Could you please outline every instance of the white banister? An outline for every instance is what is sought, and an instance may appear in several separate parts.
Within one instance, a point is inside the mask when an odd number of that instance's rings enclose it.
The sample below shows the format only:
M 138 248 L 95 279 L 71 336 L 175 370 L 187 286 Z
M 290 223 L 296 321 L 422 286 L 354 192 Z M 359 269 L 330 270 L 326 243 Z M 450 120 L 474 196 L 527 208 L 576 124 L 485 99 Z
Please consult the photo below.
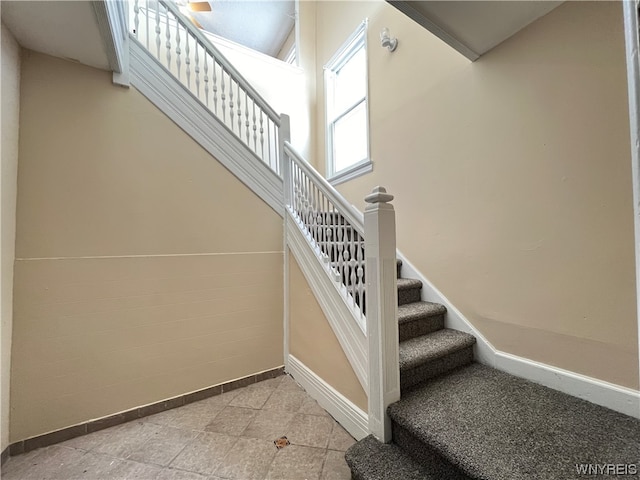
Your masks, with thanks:
M 276 173 L 280 170 L 279 128 L 281 124 L 280 117 L 267 102 L 196 26 L 180 12 L 179 7 L 169 0 L 133 0 L 131 14 L 133 28 L 133 37 L 140 42 L 147 41 L 143 46 L 206 107 L 250 150 Z M 209 97 L 209 70 L 211 74 L 213 100 L 212 106 Z M 149 33 L 154 35 L 154 44 L 150 46 Z M 242 117 L 243 101 L 245 114 L 244 123 Z M 145 17 L 144 23 L 140 21 L 140 14 Z M 250 110 L 254 121 L 250 124 Z M 250 136 L 250 131 L 254 132 L 252 142 Z M 185 75 L 181 73 L 183 64 Z M 242 131 L 243 123 L 245 128 L 244 135 Z
M 305 160 L 295 151 L 288 141 L 283 141 L 284 158 L 281 170 L 283 174 L 286 206 L 309 242 L 340 295 L 351 312 L 362 332 L 366 332 L 366 295 L 364 257 L 364 227 L 361 215 Z
M 395 212 L 393 207 L 389 202 L 394 198 L 382 187 L 377 187 L 365 199 L 367 205 L 364 215 L 366 290 L 367 332 L 369 347 L 369 389 L 368 402 L 369 430 L 381 441 L 386 443 L 391 440 L 391 423 L 387 413 L 387 406 L 400 399 L 399 344 L 397 313 L 396 243 Z
M 218 63 L 223 66 L 224 70 L 230 74 L 236 82 L 240 84 L 244 90 L 248 92 L 261 109 L 273 120 L 278 119 L 278 115 L 275 111 L 228 60 L 224 56 L 197 27 L 193 26 L 190 20 L 183 15 L 175 4 L 169 1 L 162 0 L 158 0 L 175 18 L 200 44 L 214 55 Z
M 343 196 L 323 177 L 293 148 L 289 142 L 285 142 L 284 150 L 289 157 L 296 162 L 306 177 L 310 178 L 322 193 L 325 196 L 333 202 L 350 224 L 356 231 L 362 235 L 364 233 L 363 218 L 362 214 L 356 210 L 353 206 L 349 204 Z
M 368 346 L 367 364 L 368 370 L 363 384 L 368 394 L 369 431 L 385 443 L 391 440 L 391 424 L 386 408 L 400 398 L 399 343 L 397 316 L 397 279 L 395 210 L 389 202 L 394 198 L 382 187 L 377 187 L 365 199 L 367 206 L 363 217 L 307 162 L 283 139 L 281 143 L 283 149 L 281 170 L 284 181 L 285 206 L 302 232 L 356 321 L 366 335 Z

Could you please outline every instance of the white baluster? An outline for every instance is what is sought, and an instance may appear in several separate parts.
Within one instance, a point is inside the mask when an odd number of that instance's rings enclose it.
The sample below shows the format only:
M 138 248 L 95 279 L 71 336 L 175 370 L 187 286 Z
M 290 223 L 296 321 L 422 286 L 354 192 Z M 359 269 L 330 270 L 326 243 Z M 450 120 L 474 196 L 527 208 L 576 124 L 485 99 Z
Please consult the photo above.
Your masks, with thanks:
M 140 10 L 139 5 L 139 1 L 138 0 L 134 0 L 134 4 L 133 8 L 134 12 L 134 32 L 133 32 L 135 37 L 138 38 L 139 18 L 139 12 Z
M 208 68 L 209 62 L 208 57 L 206 49 L 204 51 L 204 83 L 205 99 L 205 103 L 208 107 L 209 103 L 209 81 L 208 72 L 209 66 Z
M 226 123 L 226 101 L 224 72 L 224 68 L 221 64 L 221 93 L 222 115 L 222 119 L 223 123 Z
M 293 201 L 292 205 L 297 219 L 299 208 L 299 186 L 298 171 L 299 167 L 296 163 L 292 161 L 293 168 L 292 173 Z
M 255 100 L 253 100 L 253 133 L 254 147 L 254 151 L 257 152 L 257 135 L 256 130 L 257 132 L 256 115 L 256 109 Z
M 166 46 L 167 51 L 166 53 L 167 63 L 167 67 L 170 71 L 171 69 L 171 37 L 170 33 L 169 16 L 169 12 L 167 12 L 166 22 L 165 26 L 166 30 Z
M 215 113 L 217 117 L 218 98 L 217 95 L 218 88 L 217 84 L 216 63 L 215 57 L 212 56 L 212 67 L 213 95 L 214 109 L 214 113 Z
M 329 242 L 330 241 L 329 234 L 330 230 L 329 229 L 327 219 L 328 203 L 328 199 L 323 196 L 322 219 L 322 235 L 324 258 L 325 262 L 330 261 Z
M 263 132 L 264 134 L 263 121 L 263 112 L 261 108 L 260 111 L 260 132 L 261 152 L 261 157 L 264 162 L 264 139 Z
M 330 237 L 331 241 L 330 248 L 330 257 L 333 264 L 333 269 L 338 273 L 338 260 L 337 237 L 337 228 L 335 222 L 335 208 L 333 204 L 331 204 L 330 209 Z
M 356 259 L 357 257 L 357 251 L 360 247 L 354 232 L 349 228 L 351 236 L 350 243 L 351 249 L 349 263 L 350 266 L 349 271 L 350 276 L 349 279 L 351 294 L 353 299 L 354 305 L 357 309 L 358 306 L 356 302 L 357 274 L 356 275 L 357 263 Z
M 190 63 L 191 65 L 190 52 L 190 35 L 187 29 L 185 37 L 185 65 L 187 84 L 188 89 L 190 90 L 191 72 Z
M 176 58 L 177 74 L 177 78 L 181 80 L 181 63 L 180 32 L 180 23 L 176 21 Z
M 156 37 L 157 57 L 159 61 L 161 58 L 161 41 L 160 14 L 160 3 L 156 1 L 156 25 L 155 27 Z
M 245 117 L 246 139 L 246 143 L 248 147 L 250 144 L 250 129 L 249 110 L 248 94 L 245 90 Z
M 300 218 L 301 206 L 301 199 L 300 174 L 299 170 L 300 170 L 298 165 L 296 165 L 295 183 L 296 197 L 296 213 Z
M 340 215 L 337 220 L 338 221 L 337 230 L 337 237 L 336 239 L 337 243 L 338 255 L 338 270 L 340 275 L 339 280 L 342 284 L 344 281 L 344 255 L 343 257 L 344 249 L 344 232 L 342 223 L 344 218 Z
M 230 127 L 232 132 L 233 132 L 234 122 L 234 114 L 235 114 L 233 98 L 234 98 L 233 85 L 233 79 L 230 73 L 229 76 L 229 101 L 230 123 Z
M 237 84 L 237 111 L 238 131 L 238 135 L 241 139 L 242 130 L 241 132 L 242 126 L 242 119 L 241 98 L 241 89 L 239 84 Z
M 364 296 L 365 288 L 364 268 L 365 256 L 364 248 L 359 248 L 358 251 L 356 271 L 357 291 L 361 315 L 361 318 L 364 318 L 366 309 L 366 305 Z M 364 239 L 358 234 L 354 232 L 356 234 L 361 245 L 364 247 Z
M 145 0 L 145 8 L 144 13 L 145 11 L 146 32 L 146 47 L 150 52 L 150 35 L 149 14 L 149 0 Z
M 315 184 L 316 183 L 312 183 L 311 187 L 311 208 L 312 212 L 311 213 L 312 217 L 311 224 L 312 236 L 316 245 L 318 240 L 317 221 L 317 188 Z
M 194 68 L 195 74 L 196 92 L 198 100 L 200 97 L 200 76 L 199 53 L 199 43 L 196 38 L 195 43 L 195 70 Z

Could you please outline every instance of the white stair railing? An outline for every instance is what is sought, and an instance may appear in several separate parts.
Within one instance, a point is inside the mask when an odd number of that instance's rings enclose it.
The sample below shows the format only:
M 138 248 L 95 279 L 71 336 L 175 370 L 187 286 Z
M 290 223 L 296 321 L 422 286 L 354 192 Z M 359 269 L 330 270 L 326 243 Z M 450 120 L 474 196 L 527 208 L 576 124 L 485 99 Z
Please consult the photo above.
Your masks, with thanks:
M 354 319 L 368 336 L 368 407 L 369 429 L 380 441 L 391 441 L 391 423 L 386 411 L 388 406 L 400 398 L 400 384 L 398 347 L 395 211 L 389 202 L 394 198 L 382 187 L 377 187 L 365 199 L 368 204 L 364 217 L 285 141 L 283 145 L 282 166 L 286 207 L 320 260 L 344 301 L 350 308 Z
M 282 168 L 286 173 L 284 188 L 287 201 L 286 206 L 296 221 L 319 258 L 324 262 L 325 269 L 332 279 L 362 330 L 366 332 L 366 288 L 364 271 L 365 263 L 363 218 L 317 171 L 297 153 L 289 143 L 285 142 L 284 148 L 286 165 Z
M 281 118 L 263 98 L 209 40 L 179 9 L 173 2 L 165 0 L 133 0 L 130 22 L 133 36 L 140 43 L 244 144 L 276 173 L 280 174 L 279 128 L 281 124 Z
M 389 201 L 394 198 L 379 186 L 365 199 L 369 203 L 364 216 L 348 203 L 289 143 L 289 118 L 285 115 L 278 115 L 259 94 L 188 18 L 183 15 L 175 4 L 166 0 L 133 0 L 130 23 L 134 39 L 151 53 L 160 64 L 179 81 L 238 139 L 284 180 L 284 205 L 298 226 L 353 316 L 353 320 L 368 337 L 368 365 L 369 431 L 384 442 L 391 440 L 391 427 L 385 408 L 399 397 L 399 380 L 396 270 L 395 249 L 395 213 Z

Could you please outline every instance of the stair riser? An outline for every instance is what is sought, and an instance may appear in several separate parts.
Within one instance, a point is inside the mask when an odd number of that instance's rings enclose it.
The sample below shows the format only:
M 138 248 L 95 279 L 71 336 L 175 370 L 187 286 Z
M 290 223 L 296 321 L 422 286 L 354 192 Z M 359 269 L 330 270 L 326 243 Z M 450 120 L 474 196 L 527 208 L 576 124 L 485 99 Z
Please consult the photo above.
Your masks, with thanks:
M 401 371 L 401 390 L 403 393 L 415 386 L 427 380 L 448 372 L 464 365 L 470 364 L 473 360 L 473 347 L 470 346 L 440 358 L 406 371 Z
M 417 319 L 409 322 L 403 323 L 399 325 L 399 341 L 401 342 L 424 335 L 440 330 L 444 328 L 444 314 L 430 317 Z
M 410 288 L 406 289 L 398 290 L 398 305 L 402 305 L 421 301 L 421 286 L 416 288 Z
M 434 449 L 415 438 L 405 429 L 396 423 L 392 421 L 392 434 L 393 442 L 401 448 L 417 462 L 430 471 L 437 477 L 443 480 L 471 480 L 471 478 L 459 471 L 455 473 L 452 472 L 452 464 L 450 463 Z

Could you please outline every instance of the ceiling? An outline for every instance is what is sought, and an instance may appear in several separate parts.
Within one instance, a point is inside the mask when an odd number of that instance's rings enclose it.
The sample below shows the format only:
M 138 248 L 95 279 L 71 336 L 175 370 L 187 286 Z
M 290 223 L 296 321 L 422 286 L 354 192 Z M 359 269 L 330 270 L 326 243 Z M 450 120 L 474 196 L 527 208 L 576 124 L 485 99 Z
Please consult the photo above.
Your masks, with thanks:
M 82 63 L 100 69 L 109 70 L 109 62 L 103 40 L 101 36 L 92 2 L 88 1 L 13 1 L 1 0 L 2 20 L 13 34 L 20 45 L 25 48 Z
M 563 3 L 562 1 L 432 1 L 428 0 L 412 1 L 387 1 L 402 11 L 473 61 L 539 18 Z
M 295 0 L 275 0 L 263 1 L 244 0 L 240 1 L 220 0 L 199 3 L 208 3 L 212 10 L 208 12 L 196 11 L 189 14 L 207 31 L 232 41 L 274 57 L 278 55 L 284 43 L 295 24 Z
M 387 1 L 406 13 L 469 58 L 475 59 L 563 2 L 555 1 Z M 50 55 L 68 59 L 101 69 L 109 70 L 109 61 L 92 2 L 85 0 L 61 1 L 15 1 L 1 0 L 2 20 L 23 47 Z M 212 12 L 191 12 L 194 18 L 205 28 L 213 33 L 272 56 L 276 56 L 294 25 L 294 0 L 213 0 L 208 2 Z

